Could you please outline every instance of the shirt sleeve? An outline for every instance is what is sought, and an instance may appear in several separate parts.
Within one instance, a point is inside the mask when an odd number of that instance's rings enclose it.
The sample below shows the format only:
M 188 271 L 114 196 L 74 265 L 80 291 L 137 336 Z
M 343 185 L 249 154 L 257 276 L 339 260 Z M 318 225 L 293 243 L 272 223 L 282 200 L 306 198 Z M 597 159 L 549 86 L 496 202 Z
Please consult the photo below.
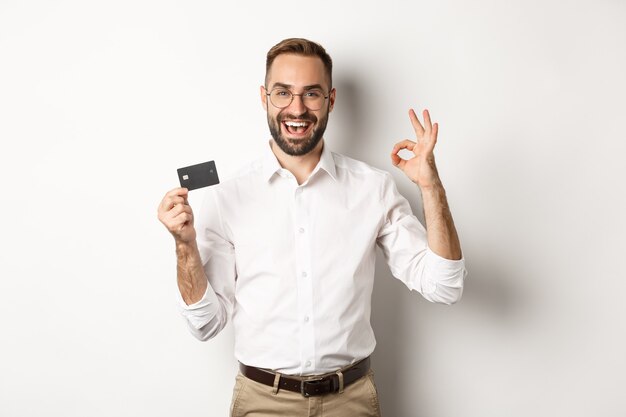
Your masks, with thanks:
M 225 326 L 232 315 L 234 304 L 234 294 L 236 275 L 234 248 L 226 233 L 219 207 L 216 186 L 208 188 L 200 208 L 195 214 L 194 222 L 197 235 L 197 243 L 203 268 L 208 280 L 208 286 L 202 299 L 192 305 L 187 305 L 178 292 L 179 309 L 187 323 L 190 331 L 197 339 L 205 341 L 217 335 Z
M 384 209 L 384 217 L 383 224 L 377 238 L 377 244 L 381 249 L 393 275 L 404 283 L 409 289 L 419 291 L 428 301 L 446 304 L 453 304 L 461 298 L 466 273 L 465 260 L 451 260 L 443 258 L 432 251 L 428 246 L 425 228 L 413 214 L 408 202 L 398 191 L 390 174 L 386 173 L 382 188 L 381 197 Z

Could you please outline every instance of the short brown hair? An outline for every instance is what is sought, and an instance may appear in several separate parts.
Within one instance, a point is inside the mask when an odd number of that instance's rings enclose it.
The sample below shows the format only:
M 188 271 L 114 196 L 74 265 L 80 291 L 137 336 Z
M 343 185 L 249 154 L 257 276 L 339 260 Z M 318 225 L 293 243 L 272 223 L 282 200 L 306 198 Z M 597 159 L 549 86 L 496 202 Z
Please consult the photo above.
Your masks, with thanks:
M 330 56 L 320 44 L 303 38 L 289 38 L 283 40 L 271 48 L 267 54 L 266 65 L 266 82 L 272 65 L 276 57 L 282 54 L 293 54 L 305 56 L 317 56 L 322 60 L 328 76 L 329 82 L 329 88 L 332 88 L 332 60 Z

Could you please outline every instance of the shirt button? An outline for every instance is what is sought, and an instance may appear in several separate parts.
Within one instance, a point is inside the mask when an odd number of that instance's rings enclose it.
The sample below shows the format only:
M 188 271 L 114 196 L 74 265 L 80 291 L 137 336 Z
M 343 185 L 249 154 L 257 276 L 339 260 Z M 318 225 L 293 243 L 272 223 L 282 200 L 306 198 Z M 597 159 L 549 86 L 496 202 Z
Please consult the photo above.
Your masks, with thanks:
M 308 275 L 306 271 L 303 271 L 302 273 L 302 277 L 307 277 Z
M 309 322 L 309 317 L 307 316 L 305 316 L 304 320 L 305 322 Z
M 310 367 L 311 365 L 311 361 L 307 361 L 305 364 L 306 367 Z
M 301 234 L 305 232 L 304 228 L 299 228 L 299 233 L 301 233 Z

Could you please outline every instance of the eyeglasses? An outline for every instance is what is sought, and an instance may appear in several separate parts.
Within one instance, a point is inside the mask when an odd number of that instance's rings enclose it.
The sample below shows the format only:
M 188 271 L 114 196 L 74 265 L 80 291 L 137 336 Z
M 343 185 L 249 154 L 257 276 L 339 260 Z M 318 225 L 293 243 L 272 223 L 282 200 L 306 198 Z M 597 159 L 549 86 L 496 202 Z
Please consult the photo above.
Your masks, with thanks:
M 310 110 L 315 111 L 320 110 L 329 96 L 324 94 L 322 90 L 316 89 L 307 90 L 307 91 L 301 94 L 295 94 L 285 88 L 275 88 L 270 92 L 265 94 L 269 97 L 271 103 L 276 107 L 282 109 L 288 107 L 292 102 L 295 96 L 300 96 L 304 105 Z

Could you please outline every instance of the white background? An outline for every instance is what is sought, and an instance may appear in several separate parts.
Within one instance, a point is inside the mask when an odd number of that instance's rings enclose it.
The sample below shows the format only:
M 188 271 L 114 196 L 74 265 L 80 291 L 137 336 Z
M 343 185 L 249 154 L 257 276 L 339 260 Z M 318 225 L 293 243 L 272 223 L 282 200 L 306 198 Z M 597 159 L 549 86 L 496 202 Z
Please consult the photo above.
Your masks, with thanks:
M 230 326 L 214 340 L 204 344 L 192 338 L 176 310 L 174 243 L 156 217 L 156 207 L 165 192 L 177 185 L 176 168 L 214 158 L 223 177 L 260 153 L 269 135 L 259 98 L 267 49 L 285 37 L 302 36 L 321 42 L 334 59 L 337 102 L 325 137 L 332 149 L 393 172 L 399 188 L 421 218 L 419 192 L 388 160 L 393 143 L 413 135 L 406 110 L 428 108 L 441 127 L 436 156 L 470 270 L 463 301 L 451 307 L 430 304 L 392 278 L 385 264 L 379 261 L 372 319 L 379 343 L 373 360 L 385 416 L 472 417 L 521 416 L 626 416 L 626 322 L 624 258 L 625 194 L 626 7 L 624 1 L 466 1 L 224 2 L 217 6 L 205 1 L 0 1 L 0 240 L 0 416 L 226 416 L 235 372 Z

